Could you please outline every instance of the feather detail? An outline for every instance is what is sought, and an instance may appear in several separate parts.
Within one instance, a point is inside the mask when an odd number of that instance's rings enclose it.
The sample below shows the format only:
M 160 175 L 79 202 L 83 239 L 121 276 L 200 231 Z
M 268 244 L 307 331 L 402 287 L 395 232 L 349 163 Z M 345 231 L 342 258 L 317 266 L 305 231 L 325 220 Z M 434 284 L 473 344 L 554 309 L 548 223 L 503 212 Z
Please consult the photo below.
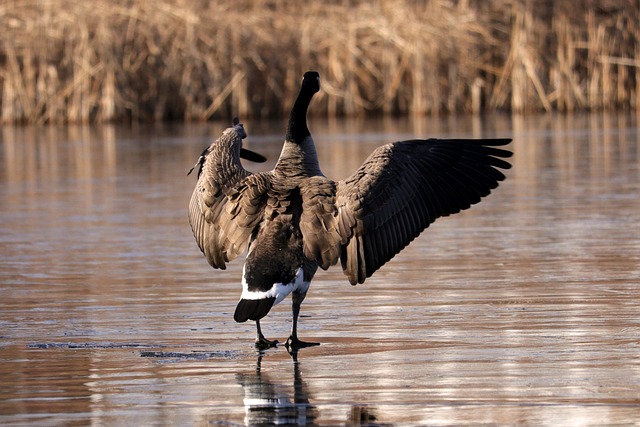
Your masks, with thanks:
M 495 148 L 509 143 L 510 139 L 450 140 L 429 139 L 403 141 L 385 145 L 376 149 L 357 171 L 349 177 L 337 183 L 336 202 L 338 206 L 337 231 L 341 237 L 341 254 L 343 270 L 352 284 L 361 283 L 405 247 L 437 218 L 457 213 L 479 202 L 506 177 L 497 168 L 508 169 L 511 165 L 503 159 L 511 156 L 511 151 Z

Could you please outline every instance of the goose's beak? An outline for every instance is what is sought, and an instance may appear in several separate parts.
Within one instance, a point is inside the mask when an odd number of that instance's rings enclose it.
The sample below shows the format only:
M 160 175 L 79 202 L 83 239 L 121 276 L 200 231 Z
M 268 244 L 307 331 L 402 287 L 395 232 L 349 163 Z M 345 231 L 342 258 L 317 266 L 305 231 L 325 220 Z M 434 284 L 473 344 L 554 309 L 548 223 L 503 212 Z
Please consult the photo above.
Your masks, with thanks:
M 267 161 L 266 157 L 262 156 L 262 155 L 250 150 L 241 147 L 240 152 L 240 157 L 247 160 L 258 163 L 263 163 Z

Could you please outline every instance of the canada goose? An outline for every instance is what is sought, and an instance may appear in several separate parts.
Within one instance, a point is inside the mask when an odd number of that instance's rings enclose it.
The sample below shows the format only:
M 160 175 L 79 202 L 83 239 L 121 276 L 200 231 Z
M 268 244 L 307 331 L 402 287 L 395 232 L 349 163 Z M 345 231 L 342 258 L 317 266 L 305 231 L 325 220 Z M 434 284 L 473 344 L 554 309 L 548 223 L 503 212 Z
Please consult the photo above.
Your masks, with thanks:
M 507 169 L 512 166 L 503 159 L 512 156 L 511 151 L 495 148 L 509 143 L 511 139 L 436 139 L 399 141 L 377 148 L 354 174 L 336 183 L 321 173 L 313 140 L 307 126 L 306 115 L 312 96 L 320 90 L 319 73 L 311 71 L 304 74 L 300 91 L 291 110 L 283 148 L 274 170 L 252 174 L 242 167 L 239 159 L 244 129 L 237 122 L 204 152 L 199 161 L 199 177 L 190 202 L 189 219 L 196 241 L 212 267 L 222 269 L 248 247 L 242 278 L 242 294 L 234 315 L 236 322 L 255 321 L 257 330 L 256 346 L 272 347 L 278 342 L 266 340 L 261 330 L 260 321 L 273 307 L 291 293 L 293 320 L 291 334 L 285 345 L 290 349 L 317 344 L 302 342 L 297 335 L 297 322 L 301 304 L 318 267 L 326 269 L 340 260 L 343 270 L 351 284 L 362 283 L 414 239 L 438 217 L 450 215 L 468 208 L 489 194 L 505 177 L 497 168 Z

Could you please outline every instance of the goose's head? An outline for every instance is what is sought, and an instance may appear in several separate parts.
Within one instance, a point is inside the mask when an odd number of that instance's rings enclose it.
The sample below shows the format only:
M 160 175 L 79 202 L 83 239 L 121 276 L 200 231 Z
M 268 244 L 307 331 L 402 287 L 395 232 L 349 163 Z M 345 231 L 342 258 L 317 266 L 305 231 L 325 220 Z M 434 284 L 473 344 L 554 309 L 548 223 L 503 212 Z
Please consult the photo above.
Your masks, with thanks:
M 258 163 L 262 163 L 268 160 L 264 156 L 260 154 L 245 148 L 241 147 L 240 150 L 240 157 L 247 160 Z M 230 131 L 235 131 L 241 140 L 246 138 L 247 134 L 242 123 L 241 124 L 237 117 L 233 117 L 233 127 L 227 130 Z
M 320 89 L 320 77 L 318 71 L 306 71 L 303 76 L 302 86 L 302 90 L 311 94 L 317 93 Z
M 233 126 L 233 128 L 241 139 L 245 139 L 247 136 L 247 134 L 242 123 L 241 124 L 238 117 L 234 117 L 232 122 Z

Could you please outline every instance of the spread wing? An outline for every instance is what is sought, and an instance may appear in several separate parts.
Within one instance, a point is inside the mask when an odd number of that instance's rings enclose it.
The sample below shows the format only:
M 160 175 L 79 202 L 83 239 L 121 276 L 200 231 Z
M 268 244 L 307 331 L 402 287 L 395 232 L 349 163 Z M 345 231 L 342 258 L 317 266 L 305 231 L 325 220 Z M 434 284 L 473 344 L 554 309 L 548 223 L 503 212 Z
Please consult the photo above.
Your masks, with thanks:
M 511 152 L 497 147 L 507 145 L 511 139 L 453 140 L 428 139 L 397 142 L 377 148 L 358 170 L 351 176 L 337 183 L 335 202 L 336 216 L 333 227 L 340 236 L 339 243 L 333 233 L 326 233 L 326 246 L 340 244 L 340 257 L 343 269 L 352 284 L 361 283 L 405 247 L 437 218 L 455 213 L 468 208 L 489 194 L 505 177 L 498 169 L 509 169 L 511 165 L 503 159 L 512 156 Z
M 198 163 L 200 167 L 197 183 L 189 203 L 189 220 L 196 242 L 210 264 L 215 268 L 225 269 L 227 263 L 243 252 L 247 245 L 252 229 L 261 213 L 255 206 L 253 197 L 261 198 L 259 192 L 265 185 L 251 186 L 251 182 L 261 183 L 265 180 L 264 174 L 252 174 L 243 168 L 239 160 L 240 147 L 243 133 L 230 128 L 203 153 Z

